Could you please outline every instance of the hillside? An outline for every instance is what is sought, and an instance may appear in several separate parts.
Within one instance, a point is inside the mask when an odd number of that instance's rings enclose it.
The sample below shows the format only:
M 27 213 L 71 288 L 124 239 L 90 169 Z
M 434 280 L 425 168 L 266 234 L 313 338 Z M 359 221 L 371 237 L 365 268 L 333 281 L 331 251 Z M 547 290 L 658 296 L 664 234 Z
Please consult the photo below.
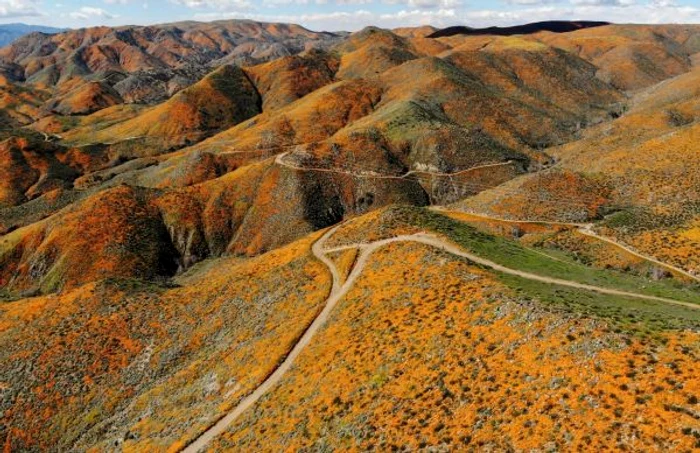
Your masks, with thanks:
M 696 258 L 699 244 L 694 232 L 697 228 L 699 195 L 700 169 L 697 165 L 698 113 L 698 80 L 700 73 L 697 69 L 642 92 L 633 98 L 628 113 L 610 124 L 602 125 L 589 129 L 581 140 L 547 151 L 559 161 L 556 167 L 540 174 L 526 176 L 490 193 L 458 203 L 464 209 L 529 220 L 557 220 L 583 222 L 599 219 L 608 213 L 607 220 L 601 224 L 602 230 L 645 252 L 681 266 L 695 273 L 700 272 L 700 263 Z
M 209 239 L 181 248 L 180 255 L 189 256 L 188 247 L 200 250 L 181 264 L 183 270 L 198 260 L 232 251 L 249 254 L 266 251 L 348 217 L 397 202 L 420 205 L 449 203 L 484 191 L 483 199 L 491 198 L 491 189 L 523 174 L 552 166 L 560 157 L 549 150 L 563 143 L 574 143 L 587 125 L 605 124 L 618 115 L 627 95 L 599 79 L 597 66 L 563 50 L 527 38 L 494 37 L 475 51 L 467 40 L 436 56 L 426 55 L 410 40 L 379 29 L 367 28 L 328 52 L 314 51 L 249 67 L 224 66 L 157 106 L 133 109 L 117 105 L 86 116 L 57 116 L 46 118 L 32 126 L 64 145 L 68 156 L 77 153 L 84 164 L 60 186 L 66 191 L 52 199 L 30 197 L 42 216 L 50 215 L 70 203 L 125 184 L 154 188 L 201 203 L 210 203 L 199 187 L 222 186 L 235 197 L 243 194 L 229 185 L 256 173 L 243 200 L 228 199 L 243 216 L 216 233 L 228 247 L 212 246 Z M 597 218 L 602 207 L 612 204 L 608 190 L 600 191 L 600 183 L 568 178 L 551 189 L 575 192 L 592 206 L 581 219 Z M 6 230 L 32 225 L 37 215 L 15 207 L 0 216 Z M 178 233 L 193 238 L 212 237 L 199 226 L 207 223 L 206 212 L 196 209 L 189 214 L 197 220 Z M 26 285 L 41 288 L 42 273 Z M 5 190 L 26 194 L 25 186 Z M 197 143 L 173 153 L 168 152 L 193 143 Z M 295 226 L 280 231 L 282 225 Z
M 212 444 L 214 450 L 242 449 L 301 448 L 321 441 L 330 446 L 362 449 L 383 445 L 456 447 L 466 445 L 532 447 L 551 441 L 563 448 L 592 439 L 604 443 L 631 430 L 638 433 L 630 447 L 693 445 L 693 397 L 699 390 L 688 377 L 695 375 L 697 333 L 674 333 L 686 326 L 698 326 L 697 310 L 572 289 L 557 289 L 496 273 L 431 246 L 406 242 L 381 246 L 348 278 L 353 259 L 343 252 L 327 254 L 350 283 L 328 322 L 273 392 Z M 228 258 L 206 262 L 174 280 L 175 285 L 148 284 L 115 278 L 83 286 L 56 297 L 13 302 L 3 306 L 3 350 L 8 362 L 28 352 L 40 355 L 44 365 L 29 377 L 26 369 L 7 367 L 2 377 L 12 395 L 25 385 L 34 388 L 7 408 L 12 428 L 9 440 L 14 447 L 56 445 L 79 448 L 164 450 L 185 445 L 265 379 L 321 308 L 332 284 L 329 273 L 312 253 L 312 243 L 330 249 L 359 241 L 375 241 L 421 231 L 439 235 L 478 255 L 535 273 L 635 292 L 643 280 L 647 296 L 662 294 L 682 300 L 700 302 L 694 290 L 668 282 L 652 283 L 639 277 L 581 265 L 564 255 L 538 254 L 513 242 L 424 210 L 390 209 L 363 216 L 324 236 L 316 234 L 247 262 Z M 638 432 L 631 426 L 639 416 L 655 420 Z M 55 376 L 51 387 L 39 384 L 48 372 Z M 518 396 L 518 405 L 504 404 L 514 390 Z M 42 417 L 25 417 L 26 411 L 41 408 Z M 509 436 L 494 436 L 492 420 Z M 59 364 L 66 353 L 74 357 L 72 364 Z M 606 408 L 593 410 L 587 402 L 594 400 Z M 283 282 L 298 282 L 291 294 Z M 349 426 L 353 434 L 345 436 L 339 426 Z M 388 436 L 378 436 L 379 427 L 388 427 Z M 65 423 L 66 430 L 43 429 Z M 519 431 L 528 422 L 528 437 Z M 580 423 L 582 413 L 593 423 Z M 63 373 L 75 366 L 81 373 Z
M 236 66 L 225 65 L 217 69 L 198 82 L 179 92 L 162 104 L 143 111 L 134 117 L 97 132 L 89 131 L 75 135 L 68 133 L 64 137 L 67 141 L 95 143 L 134 141 L 145 141 L 145 146 L 151 149 L 166 150 L 197 142 L 208 136 L 248 119 L 259 113 L 262 101 L 256 88 L 242 70 Z
M 696 37 L 700 26 L 688 26 L 678 25 L 659 28 L 651 26 L 628 27 L 616 25 L 613 26 L 587 29 L 567 34 L 543 36 L 541 39 L 548 44 L 574 53 L 591 62 L 599 68 L 599 77 L 616 87 L 626 90 L 635 90 L 642 89 L 689 71 L 693 64 L 693 56 L 700 51 L 700 44 Z
M 538 289 L 477 267 L 444 251 L 423 244 L 395 243 L 376 249 L 330 319 L 278 386 L 213 442 L 210 451 L 281 448 L 300 449 L 321 444 L 330 449 L 466 449 L 534 449 L 548 443 L 562 449 L 606 445 L 628 432 L 637 432 L 633 440 L 618 441 L 631 449 L 692 445 L 695 441 L 683 427 L 696 425 L 691 413 L 680 416 L 665 407 L 688 407 L 684 397 L 658 387 L 666 372 L 663 367 L 644 367 L 654 357 L 667 362 L 672 345 L 656 350 L 647 342 L 609 331 L 609 325 L 526 302 Z M 444 220 L 416 216 L 424 219 L 407 230 L 403 215 L 384 213 L 375 224 L 363 223 L 363 228 L 383 229 L 384 237 L 433 228 Z M 495 239 L 478 235 L 468 227 L 446 224 L 451 237 L 473 251 Z M 692 362 L 679 357 L 677 379 L 684 380 L 694 372 Z M 363 231 L 349 224 L 330 237 L 352 235 L 367 240 Z M 638 416 L 651 421 L 642 429 L 630 426 Z M 596 304 L 596 296 L 578 294 L 580 298 Z M 536 298 L 540 303 L 548 298 L 541 292 Z M 514 292 L 511 285 L 525 288 Z M 662 436 L 650 434 L 664 429 Z
M 53 36 L 31 34 L 0 50 L 0 358 L 0 443 L 6 451 L 581 451 L 691 451 L 699 446 L 700 248 L 700 26 L 558 23 L 454 33 L 427 27 L 388 29 L 369 27 L 355 33 L 316 33 L 295 25 L 225 21 L 74 30 Z
M 246 68 L 246 72 L 262 98 L 262 111 L 273 111 L 293 102 L 318 89 L 333 82 L 340 63 L 334 55 L 321 51 L 312 51 L 303 54 L 279 58 L 271 62 Z

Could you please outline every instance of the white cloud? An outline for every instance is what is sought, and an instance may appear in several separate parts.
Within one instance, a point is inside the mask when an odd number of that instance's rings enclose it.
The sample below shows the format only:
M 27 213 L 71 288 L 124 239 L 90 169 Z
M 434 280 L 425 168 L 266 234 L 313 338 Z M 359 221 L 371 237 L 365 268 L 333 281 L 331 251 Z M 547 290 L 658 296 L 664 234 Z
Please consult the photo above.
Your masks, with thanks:
M 68 14 L 72 19 L 81 20 L 88 20 L 97 18 L 106 19 L 113 19 L 117 17 L 117 16 L 111 14 L 105 10 L 101 8 L 94 7 L 84 6 L 75 11 Z
M 338 5 L 365 5 L 373 3 L 373 0 L 335 0 L 335 4 Z M 327 3 L 327 1 L 325 0 L 316 0 L 316 3 L 321 4 Z M 263 1 L 268 2 L 276 1 L 278 0 L 265 0 Z
M 258 0 L 263 4 L 268 6 L 291 5 L 295 4 L 298 5 L 328 4 L 330 0 Z M 340 5 L 352 5 L 365 4 L 372 3 L 373 0 L 335 0 L 334 3 Z
M 390 4 L 400 4 L 405 5 L 409 8 L 418 9 L 445 9 L 459 7 L 463 5 L 463 0 L 383 0 L 383 3 Z
M 700 23 L 700 6 L 687 6 L 689 0 L 499 0 L 480 10 L 471 0 L 159 0 L 194 10 L 177 16 L 167 15 L 167 21 L 182 19 L 215 20 L 229 18 L 251 19 L 260 21 L 297 23 L 314 30 L 354 31 L 370 25 L 388 28 L 425 25 L 440 27 L 459 25 L 482 27 L 497 25 L 504 26 L 549 20 L 603 20 L 621 23 Z M 66 26 L 66 19 L 71 20 L 73 26 L 99 25 L 117 17 L 104 9 L 94 6 L 84 6 L 72 12 L 55 17 L 43 15 L 50 24 Z M 0 0 L 0 17 L 41 16 L 47 1 L 56 0 Z M 127 4 L 142 12 L 150 0 L 94 0 L 102 4 L 119 5 Z M 142 23 L 137 13 L 119 19 Z M 151 9 L 160 3 L 150 2 Z M 325 5 L 322 9 L 315 5 Z
M 625 7 L 634 5 L 636 2 L 633 0 L 572 0 L 572 4 L 576 5 L 593 6 L 606 6 Z
M 248 10 L 253 8 L 252 3 L 248 0 L 171 0 L 173 3 L 191 8 L 226 10 Z
M 512 5 L 525 5 L 529 6 L 540 5 L 560 3 L 560 0 L 507 0 L 507 4 L 508 3 Z
M 422 10 L 423 9 L 404 10 L 391 14 L 378 14 L 372 11 L 360 9 L 350 12 L 337 12 L 291 15 L 276 15 L 240 12 L 200 13 L 194 15 L 196 20 L 241 19 L 247 19 L 266 22 L 276 22 L 300 24 L 314 30 L 339 31 L 343 30 L 354 31 L 369 25 L 373 25 L 386 28 L 392 28 L 406 26 L 414 26 L 431 24 L 440 27 L 459 24 L 463 22 L 455 9 Z
M 441 27 L 460 23 L 458 11 L 454 9 L 440 9 L 431 11 L 415 10 L 403 10 L 393 14 L 384 14 L 379 17 L 379 23 L 385 26 L 395 28 L 394 27 L 428 25 L 433 25 Z
M 40 2 L 37 0 L 0 0 L 0 18 L 27 17 L 31 16 L 36 17 L 42 15 L 39 9 Z
M 259 21 L 306 24 L 312 27 L 322 24 L 331 24 L 335 25 L 331 30 L 342 30 L 345 26 L 350 25 L 354 28 L 360 23 L 369 24 L 377 17 L 374 13 L 364 10 L 358 10 L 351 12 L 342 12 L 320 13 L 293 15 L 272 15 L 231 11 L 215 13 L 198 13 L 193 16 L 198 20 L 233 19 L 247 19 Z
M 461 18 L 465 24 L 478 27 L 497 25 L 506 26 L 548 20 L 603 20 L 616 23 L 645 23 L 649 24 L 670 23 L 700 23 L 700 8 L 679 6 L 665 0 L 654 0 L 647 3 L 636 3 L 626 0 L 617 1 L 615 6 L 589 3 L 583 5 L 580 0 L 572 0 L 572 5 L 546 6 L 508 10 L 483 10 L 463 11 Z
M 258 11 L 235 11 L 225 10 L 217 12 L 206 11 L 194 15 L 197 20 L 209 20 L 229 18 L 250 19 L 259 21 L 297 23 L 314 30 L 338 31 L 343 30 L 354 31 L 369 25 L 391 28 L 405 26 L 433 25 L 437 27 L 444 27 L 454 25 L 466 25 L 475 27 L 500 26 L 507 26 L 547 20 L 603 20 L 620 23 L 700 23 L 700 8 L 678 5 L 671 0 L 652 0 L 648 1 L 614 0 L 614 5 L 608 4 L 612 0 L 564 0 L 550 4 L 554 0 L 531 0 L 535 2 L 540 2 L 539 6 L 527 6 L 528 0 L 511 0 L 525 6 L 519 8 L 497 9 L 470 9 L 466 6 L 458 7 L 429 8 L 416 6 L 389 13 L 379 13 L 370 8 L 341 12 L 297 14 L 285 15 L 262 13 Z M 411 0 L 402 0 L 405 5 Z

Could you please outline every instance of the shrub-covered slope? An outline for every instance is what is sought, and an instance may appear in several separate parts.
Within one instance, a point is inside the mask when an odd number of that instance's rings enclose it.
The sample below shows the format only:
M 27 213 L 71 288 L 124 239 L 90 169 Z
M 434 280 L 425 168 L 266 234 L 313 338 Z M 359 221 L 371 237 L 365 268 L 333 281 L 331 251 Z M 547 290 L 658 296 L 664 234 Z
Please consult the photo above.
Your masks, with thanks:
M 693 448 L 698 388 L 692 377 L 696 374 L 698 310 L 544 284 L 505 275 L 433 247 L 407 242 L 387 245 L 374 252 L 349 291 L 279 384 L 210 445 L 212 451 L 318 447 L 352 449 L 395 448 L 565 448 L 612 443 L 629 448 Z M 0 305 L 0 340 L 4 363 L 13 364 L 2 369 L 4 424 L 3 443 L 14 449 L 76 449 L 169 451 L 185 446 L 260 384 L 282 360 L 321 309 L 330 291 L 330 273 L 310 252 L 320 233 L 252 259 L 225 258 L 205 261 L 169 283 L 114 277 L 80 286 L 59 295 L 18 300 Z M 542 233 L 534 226 L 517 240 L 500 238 L 443 215 L 419 209 L 397 208 L 377 211 L 349 222 L 331 235 L 325 247 L 367 242 L 421 231 L 440 236 L 481 257 L 536 274 L 700 303 L 693 287 L 670 281 L 662 282 L 572 261 L 573 254 L 550 255 L 550 250 L 527 246 L 528 236 Z M 346 272 L 355 265 L 352 256 L 328 254 Z M 41 365 L 31 368 L 20 365 L 35 360 Z

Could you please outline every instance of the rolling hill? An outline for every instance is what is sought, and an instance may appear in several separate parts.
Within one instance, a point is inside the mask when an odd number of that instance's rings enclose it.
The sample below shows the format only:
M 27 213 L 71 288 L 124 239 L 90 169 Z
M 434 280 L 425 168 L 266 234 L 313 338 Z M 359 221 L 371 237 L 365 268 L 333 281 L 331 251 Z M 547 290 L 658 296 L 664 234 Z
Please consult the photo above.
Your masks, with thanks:
M 273 391 L 212 443 L 211 450 L 303 448 L 322 442 L 331 447 L 364 449 L 383 446 L 462 448 L 466 446 L 528 448 L 550 442 L 563 448 L 589 442 L 602 445 L 626 433 L 640 416 L 652 420 L 629 444 L 637 449 L 693 445 L 693 401 L 698 389 L 691 377 L 696 373 L 697 333 L 674 333 L 697 322 L 697 310 L 637 299 L 658 293 L 698 303 L 697 292 L 666 282 L 651 284 L 646 279 L 577 263 L 573 256 L 545 254 L 426 210 L 391 208 L 360 217 L 322 237 L 318 233 L 249 261 L 223 258 L 201 264 L 167 285 L 117 278 L 84 285 L 60 295 L 3 304 L 3 353 L 7 364 L 28 353 L 42 356 L 42 367 L 31 371 L 18 365 L 4 369 L 3 379 L 13 404 L 7 413 L 13 430 L 7 434 L 13 445 L 40 448 L 50 445 L 72 448 L 167 450 L 187 445 L 266 379 L 318 313 L 331 289 L 331 274 L 313 254 L 313 243 L 329 249 L 419 232 L 437 234 L 471 252 L 514 267 L 525 266 L 532 272 L 605 287 L 638 291 L 643 281 L 645 293 L 625 298 L 548 285 L 498 273 L 435 247 L 417 243 L 389 243 L 378 249 L 350 275 L 357 251 L 351 248 L 327 254 L 340 273 L 341 282 L 351 281 L 338 308 Z M 16 392 L 29 382 L 33 390 L 20 396 Z M 65 423 L 65 431 L 43 428 Z M 66 348 L 73 353 L 71 363 L 65 363 Z M 40 407 L 41 417 L 25 416 Z M 518 404 L 506 404 L 516 391 Z M 297 283 L 291 293 L 287 285 L 290 280 Z M 591 408 L 591 397 L 601 406 Z M 535 227 L 527 235 L 539 236 Z
M 208 23 L 184 22 L 159 26 L 110 28 L 100 27 L 73 30 L 53 35 L 39 34 L 28 35 L 0 50 L 0 73 L 11 80 L 27 82 L 33 85 L 54 90 L 59 94 L 87 81 L 109 84 L 122 98 L 132 102 L 155 102 L 165 100 L 181 89 L 195 82 L 216 67 L 229 64 L 243 65 L 263 62 L 315 48 L 325 48 L 341 39 L 341 35 L 312 32 L 296 25 L 274 24 L 232 20 Z
M 368 28 L 354 33 L 314 33 L 296 25 L 226 21 L 75 30 L 52 36 L 31 34 L 0 50 L 0 361 L 0 442 L 7 451 L 566 451 L 578 450 L 690 451 L 698 447 L 700 327 L 700 69 L 700 26 L 549 23 L 503 29 Z

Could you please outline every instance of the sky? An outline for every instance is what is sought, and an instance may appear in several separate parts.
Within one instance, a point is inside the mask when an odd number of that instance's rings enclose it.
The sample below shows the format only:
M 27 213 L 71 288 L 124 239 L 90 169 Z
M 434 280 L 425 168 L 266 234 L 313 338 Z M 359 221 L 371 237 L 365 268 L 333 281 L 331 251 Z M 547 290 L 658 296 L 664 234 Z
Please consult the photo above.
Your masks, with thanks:
M 402 26 L 432 25 L 438 27 L 454 25 L 467 25 L 477 27 L 518 24 L 543 20 L 601 20 L 622 23 L 700 23 L 700 0 L 417 0 L 90 0 L 86 1 L 68 0 L 0 0 L 0 24 L 16 22 L 74 28 L 102 25 L 114 26 L 132 24 L 141 25 L 189 20 L 209 21 L 224 19 L 241 18 L 272 22 L 288 22 L 301 24 L 313 30 L 337 31 L 341 30 L 354 31 L 369 25 L 392 28 Z

